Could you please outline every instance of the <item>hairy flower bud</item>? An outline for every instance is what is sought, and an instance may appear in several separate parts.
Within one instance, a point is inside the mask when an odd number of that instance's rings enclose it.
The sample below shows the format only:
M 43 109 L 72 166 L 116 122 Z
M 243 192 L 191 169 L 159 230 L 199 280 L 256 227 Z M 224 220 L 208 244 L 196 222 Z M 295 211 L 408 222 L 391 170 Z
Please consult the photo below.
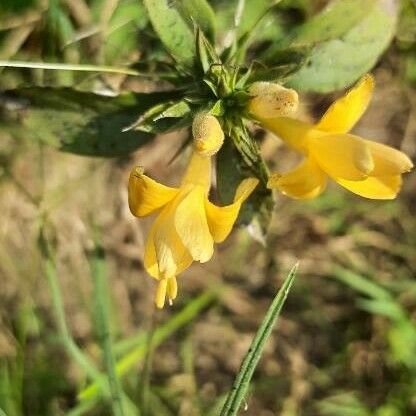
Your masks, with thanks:
M 200 113 L 195 116 L 192 127 L 192 131 L 194 139 L 194 145 L 196 152 L 203 156 L 211 156 L 218 152 L 222 145 L 224 140 L 224 134 L 218 119 L 211 115 L 206 113 Z
M 264 82 L 254 82 L 249 89 L 249 93 L 252 97 L 249 102 L 248 107 L 251 114 L 257 118 L 262 119 L 290 116 L 297 110 L 298 104 L 298 95 L 296 91 L 292 89 L 288 89 L 276 83 Z

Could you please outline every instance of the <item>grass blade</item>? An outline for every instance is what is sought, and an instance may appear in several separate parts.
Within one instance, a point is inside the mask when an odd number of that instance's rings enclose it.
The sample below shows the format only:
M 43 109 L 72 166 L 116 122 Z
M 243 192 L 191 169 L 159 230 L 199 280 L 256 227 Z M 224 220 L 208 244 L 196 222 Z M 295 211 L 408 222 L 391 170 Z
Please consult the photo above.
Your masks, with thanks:
M 115 361 L 112 348 L 111 331 L 109 322 L 110 308 L 109 293 L 107 283 L 107 276 L 105 262 L 104 253 L 98 246 L 95 250 L 91 260 L 91 268 L 94 287 L 94 315 L 98 341 L 102 350 L 104 359 L 107 379 L 111 396 L 111 405 L 114 416 L 126 416 L 125 405 L 123 399 L 124 394 L 115 370 Z
M 239 409 L 248 389 L 250 381 L 260 358 L 265 344 L 271 333 L 274 325 L 280 313 L 294 280 L 298 267 L 297 263 L 291 270 L 285 281 L 279 290 L 268 311 L 243 361 L 231 391 L 228 396 L 224 406 L 219 416 L 232 416 L 236 415 Z
M 200 312 L 217 299 L 217 291 L 214 290 L 204 293 L 193 300 L 165 324 L 156 330 L 152 338 L 152 348 L 155 348 L 165 340 L 196 317 Z M 135 368 L 138 362 L 145 357 L 147 349 L 146 338 L 140 335 L 137 339 L 136 345 L 128 352 L 117 361 L 116 368 L 116 373 L 119 378 Z M 87 400 L 92 400 L 100 394 L 100 387 L 95 381 L 78 394 L 78 398 L 82 401 Z
M 12 61 L 0 60 L 0 67 L 24 68 L 39 69 L 61 70 L 70 71 L 98 72 L 103 73 L 123 74 L 127 75 L 138 76 L 148 76 L 137 71 L 133 69 L 127 68 L 107 66 L 94 65 L 82 64 L 71 64 L 53 63 L 39 62 L 17 61 Z

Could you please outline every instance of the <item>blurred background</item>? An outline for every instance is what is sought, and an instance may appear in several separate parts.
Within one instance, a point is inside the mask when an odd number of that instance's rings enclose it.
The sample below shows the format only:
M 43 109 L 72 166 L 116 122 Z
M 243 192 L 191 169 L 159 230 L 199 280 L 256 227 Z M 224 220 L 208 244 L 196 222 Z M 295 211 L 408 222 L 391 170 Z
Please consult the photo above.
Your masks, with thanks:
M 178 183 L 186 158 L 177 158 L 170 165 L 187 132 L 161 135 L 129 156 L 111 159 L 77 156 L 47 147 L 40 131 L 26 136 L 0 128 L 0 414 L 10 416 L 111 415 L 107 397 L 88 388 L 95 372 L 105 371 L 100 341 L 110 329 L 121 382 L 133 414 L 194 416 L 216 415 L 269 304 L 290 268 L 299 260 L 299 274 L 257 370 L 247 400 L 246 416 L 298 415 L 395 416 L 416 414 L 416 179 L 413 173 L 404 176 L 404 189 L 394 202 L 364 200 L 333 185 L 320 197 L 310 202 L 294 201 L 279 194 L 267 240 L 253 239 L 249 229 L 236 229 L 227 241 L 217 247 L 213 260 L 204 265 L 195 264 L 180 277 L 180 294 L 173 306 L 157 312 L 153 304 L 155 282 L 143 271 L 143 245 L 151 220 L 136 220 L 128 210 L 126 184 L 131 167 L 141 164 L 150 176 L 170 186 Z M 138 0 L 1 0 L 0 5 L 0 60 L 22 60 L 124 66 L 138 63 L 148 66 L 163 53 Z M 400 148 L 416 160 L 416 2 L 403 0 L 394 40 L 373 70 L 377 85 L 373 101 L 354 133 Z M 162 89 L 162 85 L 118 75 L 95 75 L 72 72 L 0 68 L 0 87 L 3 91 L 29 85 L 70 86 L 112 94 L 119 91 L 147 92 Z M 265 31 L 270 43 L 326 5 L 325 1 L 283 0 Z M 296 159 L 275 137 L 256 130 L 268 165 L 283 171 L 295 165 Z M 310 94 L 302 96 L 302 118 L 316 119 L 341 92 L 328 95 Z M 235 1 L 211 1 L 216 8 L 219 24 L 225 27 L 231 22 Z

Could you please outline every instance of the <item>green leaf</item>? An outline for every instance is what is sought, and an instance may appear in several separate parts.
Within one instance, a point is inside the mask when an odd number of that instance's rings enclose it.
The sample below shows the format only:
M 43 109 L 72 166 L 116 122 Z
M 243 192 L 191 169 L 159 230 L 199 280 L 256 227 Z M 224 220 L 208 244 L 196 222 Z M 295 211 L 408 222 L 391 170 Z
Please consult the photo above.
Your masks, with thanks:
M 176 4 L 183 17 L 187 20 L 191 27 L 195 24 L 199 27 L 210 40 L 211 42 L 215 43 L 216 27 L 216 21 L 214 12 L 209 3 L 205 0 L 177 0 Z
M 193 33 L 179 12 L 169 0 L 143 0 L 153 26 L 160 39 L 166 48 L 178 62 L 182 63 L 187 66 L 191 66 L 195 55 L 195 46 Z
M 299 70 L 302 64 L 294 63 L 284 64 L 270 68 L 255 70 L 254 69 L 252 74 L 248 79 L 247 83 L 251 83 L 259 81 L 278 82 L 283 84 L 283 80 Z
M 83 155 L 113 157 L 128 154 L 149 141 L 153 136 L 143 132 L 134 131 L 122 132 L 123 128 L 131 124 L 137 117 L 141 113 L 151 106 L 167 97 L 166 93 L 144 94 L 129 94 L 116 97 L 108 97 L 70 89 L 34 88 L 28 88 L 7 92 L 4 100 L 0 101 L 0 110 L 3 104 L 4 109 L 0 116 L 0 126 L 7 129 L 17 136 L 35 139 L 64 151 Z
M 139 119 L 129 126 L 123 129 L 123 131 L 137 130 L 145 132 L 158 134 L 160 133 L 164 133 L 188 126 L 192 123 L 192 116 L 191 109 L 184 100 L 174 102 L 170 101 L 156 104 L 139 117 Z
M 289 85 L 299 90 L 305 91 L 328 92 L 344 88 L 352 84 L 361 76 L 372 69 L 379 57 L 388 46 L 393 37 L 397 18 L 398 5 L 395 0 L 379 0 L 369 12 L 367 9 L 367 17 L 351 29 L 342 37 L 329 40 L 317 45 L 313 50 L 306 64 L 291 78 Z
M 213 46 L 209 42 L 206 38 L 203 32 L 197 27 L 196 34 L 196 50 L 197 60 L 203 74 L 207 73 L 214 64 L 218 64 L 221 62 Z
M 104 52 L 106 61 L 111 63 L 120 62 L 126 63 L 137 51 L 139 47 L 139 36 L 134 34 L 145 28 L 149 20 L 142 4 L 136 0 L 127 0 L 119 3 L 113 14 L 109 23 L 109 27 L 104 44 Z
M 241 19 L 238 26 L 238 33 L 241 35 L 245 33 L 250 32 L 256 25 L 258 21 L 270 8 L 273 3 L 277 3 L 275 1 L 265 0 L 260 0 L 248 1 L 246 0 L 242 14 Z
M 270 336 L 274 326 L 278 318 L 295 278 L 298 267 L 297 263 L 291 270 L 272 302 L 262 323 L 257 332 L 243 361 L 233 386 L 221 411 L 220 416 L 236 416 L 247 392 L 252 377 L 258 363 L 267 340 Z
M 251 224 L 251 231 L 255 232 L 254 236 L 258 241 L 263 241 L 269 225 L 274 204 L 271 190 L 267 189 L 266 185 L 267 181 L 267 172 L 264 172 L 263 162 L 260 158 L 253 162 L 244 159 L 241 153 L 236 147 L 231 138 L 227 138 L 217 155 L 216 165 L 217 185 L 218 196 L 222 204 L 226 205 L 232 203 L 234 197 L 235 191 L 242 180 L 246 178 L 255 176 L 259 178 L 260 182 L 251 196 L 242 206 L 238 219 L 237 224 Z
M 310 19 L 304 24 L 299 27 L 289 39 L 291 44 L 303 44 L 307 43 L 311 44 L 337 38 L 348 32 L 352 28 L 358 24 L 368 15 L 368 11 L 374 7 L 376 0 L 337 0 L 331 2 L 323 11 Z

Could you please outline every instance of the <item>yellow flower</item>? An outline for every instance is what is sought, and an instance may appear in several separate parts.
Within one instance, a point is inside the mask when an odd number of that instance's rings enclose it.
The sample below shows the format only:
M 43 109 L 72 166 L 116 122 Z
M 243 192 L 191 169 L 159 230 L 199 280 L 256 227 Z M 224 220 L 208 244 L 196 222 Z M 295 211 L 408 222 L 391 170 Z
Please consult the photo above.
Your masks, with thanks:
M 248 111 L 255 117 L 261 119 L 268 119 L 276 117 L 293 115 L 298 106 L 298 95 L 296 91 L 292 89 L 288 89 L 276 83 L 266 82 L 255 82 L 250 86 L 249 91 L 251 98 L 248 104 Z
M 305 155 L 304 161 L 292 171 L 284 174 L 275 174 L 270 177 L 268 187 L 277 188 L 285 194 L 294 198 L 306 199 L 316 197 L 325 189 L 328 176 L 347 189 L 363 197 L 374 199 L 391 199 L 395 198 L 401 186 L 401 174 L 410 170 L 413 166 L 412 162 L 404 153 L 386 145 L 370 141 L 348 133 L 360 118 L 366 109 L 371 98 L 374 82 L 371 75 L 365 75 L 359 83 L 344 96 L 332 104 L 318 123 L 314 125 L 286 117 L 277 117 L 272 119 L 258 118 L 262 125 L 275 133 L 294 149 Z
M 203 263 L 209 261 L 213 254 L 214 244 L 224 241 L 230 232 L 237 217 L 242 204 L 252 192 L 258 183 L 258 179 L 250 178 L 243 180 L 237 189 L 233 203 L 227 206 L 219 207 L 211 203 L 208 198 L 211 182 L 211 157 L 204 154 L 213 154 L 209 146 L 205 146 L 201 152 L 198 151 L 199 145 L 195 142 L 195 149 L 192 154 L 189 165 L 178 188 L 167 187 L 155 181 L 143 174 L 143 169 L 138 167 L 134 168 L 130 176 L 128 189 L 130 210 L 136 217 L 143 217 L 154 213 L 158 214 L 149 232 L 145 247 L 144 264 L 145 268 L 150 275 L 159 281 L 155 300 L 157 307 L 162 308 L 167 297 L 170 303 L 177 296 L 177 287 L 176 276 L 190 266 L 193 260 Z M 208 141 L 216 148 L 219 138 L 212 135 L 212 129 L 208 128 Z M 203 136 L 196 140 L 204 140 Z

